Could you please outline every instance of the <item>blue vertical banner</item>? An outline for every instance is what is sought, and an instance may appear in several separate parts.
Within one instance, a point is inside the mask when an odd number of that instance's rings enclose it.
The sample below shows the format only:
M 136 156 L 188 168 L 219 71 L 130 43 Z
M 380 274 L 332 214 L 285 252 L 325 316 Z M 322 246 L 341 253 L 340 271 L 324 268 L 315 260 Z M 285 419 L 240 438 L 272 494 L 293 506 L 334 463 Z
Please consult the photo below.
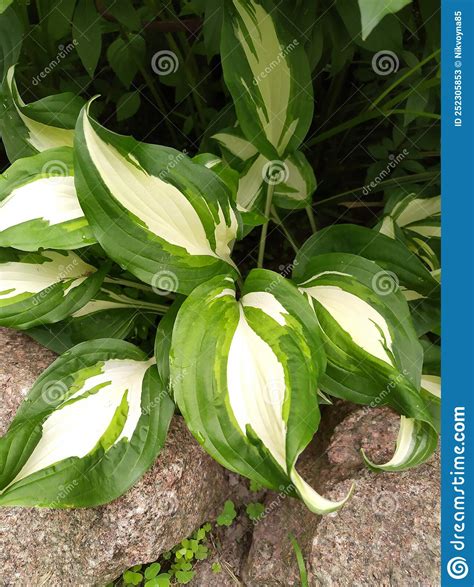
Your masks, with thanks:
M 442 386 L 442 536 L 441 540 L 442 558 L 442 586 L 474 586 L 474 311 L 474 0 L 442 0 L 442 185 L 443 269 L 442 329 L 443 339 Z

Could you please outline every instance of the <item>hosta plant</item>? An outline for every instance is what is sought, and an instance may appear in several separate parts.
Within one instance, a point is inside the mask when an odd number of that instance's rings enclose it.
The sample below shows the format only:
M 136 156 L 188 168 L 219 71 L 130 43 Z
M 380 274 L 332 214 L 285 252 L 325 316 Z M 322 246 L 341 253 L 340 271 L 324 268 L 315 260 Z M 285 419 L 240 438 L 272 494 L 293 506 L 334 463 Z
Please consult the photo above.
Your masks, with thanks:
M 312 203 L 317 181 L 303 144 L 313 119 L 313 84 L 307 43 L 297 39 L 286 15 L 266 0 L 229 0 L 222 11 L 221 57 L 223 76 L 235 108 L 235 120 L 219 129 L 209 128 L 206 150 L 190 154 L 113 132 L 93 114 L 96 101 L 59 93 L 26 104 L 17 88 L 15 63 L 4 72 L 2 134 L 11 165 L 0 178 L 0 325 L 21 330 L 62 355 L 36 380 L 0 443 L 0 505 L 79 507 L 100 505 L 120 496 L 151 466 L 162 448 L 173 413 L 180 414 L 203 449 L 224 466 L 262 485 L 302 500 L 311 511 L 321 514 L 340 509 L 351 494 L 331 502 L 308 484 L 298 470 L 299 457 L 317 433 L 325 404 L 337 397 L 370 407 L 385 405 L 400 413 L 400 432 L 393 456 L 388 463 L 375 463 L 363 455 L 372 471 L 397 471 L 420 464 L 434 453 L 438 439 L 440 391 L 439 362 L 429 343 L 439 331 L 439 320 L 433 317 L 439 294 L 439 260 L 435 240 L 439 238 L 439 198 L 392 197 L 373 229 L 341 222 L 318 230 L 299 248 L 286 232 L 297 254 L 280 273 L 268 268 L 266 244 L 269 219 L 285 230 L 280 214 L 306 208 L 310 226 L 317 228 Z M 365 2 L 358 2 L 364 39 L 378 22 Z M 255 233 L 259 234 L 255 263 L 243 262 L 241 252 Z M 383 9 L 393 13 L 408 2 L 398 2 Z M 423 312 L 411 304 L 425 301 Z

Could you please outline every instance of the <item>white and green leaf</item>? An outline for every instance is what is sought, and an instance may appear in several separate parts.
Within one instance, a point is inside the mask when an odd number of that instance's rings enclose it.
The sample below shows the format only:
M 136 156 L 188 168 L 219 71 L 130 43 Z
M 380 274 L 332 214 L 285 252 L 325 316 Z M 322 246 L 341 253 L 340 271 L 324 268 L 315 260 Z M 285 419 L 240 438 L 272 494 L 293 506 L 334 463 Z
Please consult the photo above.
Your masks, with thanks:
M 379 231 L 393 239 L 401 240 L 427 265 L 430 270 L 437 270 L 440 266 L 441 208 L 441 196 L 421 198 L 414 194 L 403 196 L 396 194 L 390 198 L 385 207 L 383 217 L 376 227 Z
M 3 248 L 0 258 L 0 325 L 23 330 L 38 325 L 58 322 L 82 308 L 98 291 L 108 268 L 107 264 L 99 270 L 82 260 L 79 256 L 72 252 L 46 251 L 38 253 L 22 253 Z
M 12 162 L 19 158 L 35 154 L 46 150 L 65 146 L 72 147 L 74 139 L 74 128 L 77 117 L 84 102 L 81 97 L 69 92 L 50 96 L 25 105 L 18 91 L 14 75 L 14 65 L 8 71 L 4 79 L 2 91 L 4 98 L 5 111 L 0 119 L 0 126 L 2 137 L 9 160 Z
M 386 464 L 374 464 L 362 450 L 362 455 L 367 466 L 373 471 L 402 471 L 421 464 L 431 457 L 438 445 L 439 422 L 441 387 L 441 380 L 439 376 L 431 375 L 423 375 L 421 381 L 421 396 L 430 406 L 432 413 L 438 416 L 436 420 L 437 428 L 427 422 L 401 416 L 399 432 L 395 451 L 391 459 Z
M 301 41 L 289 32 L 278 9 L 268 0 L 234 0 L 226 4 L 221 40 L 221 53 L 224 78 L 232 96 L 241 128 L 247 139 L 269 160 L 281 159 L 283 155 L 298 148 L 305 136 L 311 123 L 313 108 L 312 83 L 308 60 Z
M 403 241 L 394 239 L 378 231 L 361 226 L 346 224 L 338 224 L 321 229 L 304 243 L 296 257 L 294 272 L 295 279 L 299 279 L 306 275 L 308 265 L 316 255 L 331 253 L 347 253 L 359 255 L 374 262 L 386 271 L 396 276 L 403 292 L 408 291 L 412 292 L 412 296 L 429 296 L 437 287 L 438 283 L 420 260 L 407 246 Z
M 321 381 L 321 389 L 325 392 L 356 403 L 388 405 L 403 415 L 432 423 L 432 419 L 419 394 L 423 353 L 415 332 L 407 304 L 395 280 L 386 283 L 387 272 L 373 262 L 355 255 L 336 253 L 317 255 L 305 266 L 305 276 L 297 271 L 295 275 L 300 288 L 312 303 L 323 333 L 328 361 L 326 372 Z
M 0 506 L 35 506 L 59 508 L 96 506 L 111 501 L 126 492 L 152 464 L 163 445 L 174 407 L 159 378 L 154 359 L 148 359 L 144 353 L 132 344 L 116 340 L 103 339 L 77 345 L 55 361 L 36 381 L 17 413 L 6 435 L 0 439 Z
M 393 224 L 402 229 L 411 231 L 421 236 L 431 238 L 431 237 L 440 238 L 441 234 L 440 224 L 441 206 L 441 196 L 421 198 L 414 194 L 410 194 L 401 198 L 395 198 L 390 200 L 385 209 L 385 214 L 380 229 L 381 232 L 395 239 Z
M 441 208 L 441 196 L 437 196 L 425 198 L 418 198 L 415 194 L 411 194 L 400 201 L 394 206 L 390 213 L 399 227 L 410 229 L 410 227 L 419 225 L 426 221 L 440 220 Z M 440 236 L 440 231 L 436 234 L 430 234 L 424 236 Z M 413 228 L 412 230 L 416 232 Z
M 27 330 L 26 333 L 41 344 L 59 354 L 86 340 L 92 340 L 100 338 L 111 338 L 124 339 L 132 334 L 137 323 L 141 316 L 148 316 L 150 323 L 156 315 L 164 314 L 168 307 L 164 305 L 130 297 L 116 287 L 109 284 L 106 279 L 99 292 L 82 307 L 64 320 L 57 323 L 35 327 Z
M 218 277 L 198 287 L 183 303 L 177 314 L 173 329 L 170 359 L 170 376 L 176 401 L 191 431 L 207 452 L 223 465 L 263 485 L 300 497 L 311 510 L 318 513 L 326 513 L 340 508 L 347 501 L 332 502 L 321 496 L 302 479 L 296 468 L 298 457 L 311 440 L 318 427 L 320 417 L 317 391 L 319 378 L 324 371 L 325 357 L 316 318 L 307 302 L 291 282 L 270 271 L 253 269 L 245 282 L 240 300 L 236 300 L 235 286 L 231 278 Z
M 71 250 L 95 243 L 95 239 L 79 204 L 74 183 L 73 152 L 69 146 L 56 149 L 50 149 L 32 156 L 15 161 L 0 177 L 0 247 L 11 247 L 26 251 L 36 251 L 40 249 L 48 249 Z
M 263 212 L 265 192 L 269 181 L 274 185 L 273 202 L 277 207 L 288 209 L 296 209 L 305 207 L 311 202 L 312 196 L 316 189 L 316 179 L 312 168 L 304 154 L 299 151 L 289 153 L 283 160 L 271 161 L 261 154 L 257 154 L 255 147 L 241 135 L 240 129 L 232 128 L 216 134 L 211 137 L 216 140 L 230 165 L 235 165 L 240 172 L 240 176 L 236 198 L 239 211 L 243 214 L 244 223 L 246 219 L 245 214 L 251 212 Z
M 210 169 L 192 162 L 185 154 L 170 148 L 137 142 L 132 138 L 111 133 L 89 117 L 88 109 L 84 109 L 78 119 L 75 147 L 76 162 L 75 177 L 79 201 L 98 241 L 110 257 L 143 281 L 159 287 L 160 276 L 167 276 L 167 290 L 188 293 L 197 285 L 218 274 L 237 275 L 237 269 L 229 256 L 239 228 L 239 222 L 230 193 L 223 182 Z

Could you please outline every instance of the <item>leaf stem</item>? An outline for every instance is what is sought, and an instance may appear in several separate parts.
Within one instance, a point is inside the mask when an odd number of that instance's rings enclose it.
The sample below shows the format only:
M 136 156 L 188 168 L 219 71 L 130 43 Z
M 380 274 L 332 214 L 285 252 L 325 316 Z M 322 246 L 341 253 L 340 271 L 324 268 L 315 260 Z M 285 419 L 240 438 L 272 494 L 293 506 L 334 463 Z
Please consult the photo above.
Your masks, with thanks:
M 317 231 L 316 223 L 314 213 L 312 207 L 312 205 L 308 205 L 305 209 L 308 217 L 313 234 L 315 234 Z
M 306 147 L 310 147 L 340 133 L 353 128 L 372 119 L 384 116 L 387 117 L 397 114 L 415 114 L 421 117 L 425 117 L 433 119 L 440 119 L 440 116 L 436 114 L 424 112 L 415 112 L 402 109 L 382 110 L 378 110 L 376 111 L 369 111 L 355 117 L 350 120 L 316 136 L 305 144 Z
M 280 227 L 288 241 L 292 247 L 295 253 L 298 253 L 299 248 L 288 229 L 286 227 L 281 219 L 278 214 L 276 208 L 272 205 L 271 210 L 272 220 Z
M 267 190 L 265 206 L 264 214 L 266 218 L 266 222 L 262 226 L 258 254 L 257 263 L 257 267 L 260 268 L 263 266 L 263 263 L 265 251 L 266 239 L 268 230 L 268 226 L 271 208 L 274 190 L 274 184 L 270 181 L 267 186 Z

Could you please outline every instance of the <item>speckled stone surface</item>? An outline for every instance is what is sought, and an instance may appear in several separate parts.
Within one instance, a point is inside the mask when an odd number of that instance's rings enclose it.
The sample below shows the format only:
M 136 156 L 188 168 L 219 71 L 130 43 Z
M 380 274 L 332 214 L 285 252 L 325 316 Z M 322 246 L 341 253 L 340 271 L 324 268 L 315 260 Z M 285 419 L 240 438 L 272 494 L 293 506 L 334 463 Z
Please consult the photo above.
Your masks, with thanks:
M 80 510 L 62 510 L 7 508 L 0 509 L 0 585 L 69 586 L 103 585 L 132 565 L 151 561 L 189 535 L 203 523 L 216 517 L 230 491 L 228 476 L 223 468 L 209 458 L 190 435 L 180 417 L 174 417 L 166 444 L 155 465 L 132 489 L 119 499 L 105 506 Z M 22 399 L 36 378 L 54 359 L 54 354 L 44 349 L 22 334 L 0 328 L 0 395 L 1 399 L 0 420 L 0 433 L 4 433 Z
M 358 469 L 364 468 L 361 452 L 362 448 L 372 460 L 377 463 L 387 462 L 393 454 L 399 429 L 399 416 L 390 409 L 382 407 L 375 408 L 365 407 L 357 407 L 342 420 L 333 430 L 326 452 L 329 466 L 327 467 L 331 484 L 336 479 L 344 479 Z
M 305 478 L 326 497 L 339 500 L 346 494 L 352 483 L 356 484 L 354 495 L 341 511 L 324 517 L 311 514 L 306 508 L 294 500 L 269 493 L 266 498 L 267 514 L 255 527 L 251 547 L 242 572 L 247 587 L 297 587 L 300 582 L 294 554 L 288 536 L 289 531 L 295 535 L 303 551 L 310 576 L 310 587 L 378 587 L 387 585 L 399 587 L 434 587 L 439 585 L 439 509 L 440 503 L 438 458 L 433 458 L 425 465 L 400 474 L 376 474 L 365 469 L 359 452 L 362 447 L 375 462 L 384 462 L 392 456 L 398 431 L 398 416 L 386 408 L 366 409 L 349 405 L 338 405 L 328 410 L 323 421 L 321 436 L 301 458 L 300 470 Z
M 415 469 L 400 473 L 374 474 L 366 470 L 355 476 L 356 490 L 351 500 L 340 512 L 323 517 L 319 522 L 308 558 L 312 577 L 310 584 L 315 587 L 438 587 L 440 583 L 440 549 L 439 545 L 440 519 L 439 454 L 429 462 Z M 337 497 L 347 486 L 347 482 L 338 482 L 327 495 Z
M 254 527 L 252 543 L 241 573 L 248 587 L 271 586 L 299 587 L 300 580 L 293 548 L 288 537 L 289 532 L 295 535 L 304 553 L 308 554 L 320 517 L 310 513 L 302 503 L 287 496 L 284 490 L 278 492 L 268 492 L 265 501 L 265 514 Z M 312 442 L 299 459 L 297 467 L 303 478 L 324 495 L 324 472 L 328 466 L 328 447 L 331 442 L 335 428 L 358 407 L 353 404 L 336 400 L 333 406 L 324 407 L 320 429 Z
M 325 409 L 321 429 L 298 463 L 298 471 L 325 496 L 338 500 L 345 495 L 352 482 L 356 483 L 355 493 L 343 510 L 325 517 L 313 515 L 299 502 L 286 496 L 284 491 L 251 494 L 238 476 L 230 474 L 204 454 L 187 430 L 181 418 L 175 417 L 164 449 L 153 468 L 123 497 L 106 506 L 85 510 L 54 511 L 13 508 L 0 509 L 0 585 L 100 586 L 118 576 L 131 565 L 153 561 L 205 522 L 215 520 L 226 498 L 233 499 L 240 513 L 231 528 L 220 528 L 212 533 L 210 558 L 196 566 L 192 587 L 297 587 L 300 582 L 293 550 L 288 538 L 288 531 L 296 536 L 305 556 L 311 587 L 434 587 L 439 585 L 439 457 L 420 467 L 400 474 L 375 474 L 365 469 L 360 456 L 360 447 L 376 462 L 387 461 L 392 454 L 398 430 L 398 416 L 386 408 L 366 409 L 339 401 Z M 54 359 L 54 355 L 22 334 L 0 329 L 0 433 L 4 433 L 19 404 L 36 378 Z M 248 501 L 263 501 L 266 507 L 265 516 L 256 524 L 252 524 L 243 512 Z M 211 566 L 217 560 L 224 568 L 220 574 L 213 574 Z

